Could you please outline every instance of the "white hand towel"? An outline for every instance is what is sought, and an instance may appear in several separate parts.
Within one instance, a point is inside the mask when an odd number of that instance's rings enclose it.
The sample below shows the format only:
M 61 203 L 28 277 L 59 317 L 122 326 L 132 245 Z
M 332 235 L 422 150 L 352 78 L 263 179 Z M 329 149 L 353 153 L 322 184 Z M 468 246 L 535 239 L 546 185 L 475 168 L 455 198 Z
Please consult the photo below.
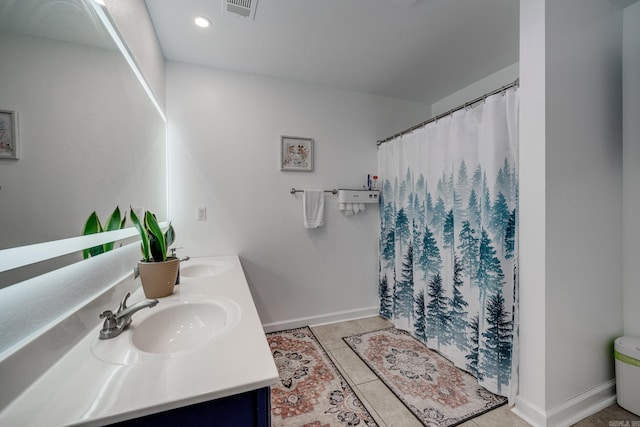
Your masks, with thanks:
M 323 226 L 324 222 L 324 190 L 307 190 L 305 189 L 303 193 L 303 210 L 304 228 L 315 228 Z
M 365 211 L 365 206 L 367 206 L 363 203 L 360 203 L 359 206 L 359 208 L 361 212 L 364 211 Z

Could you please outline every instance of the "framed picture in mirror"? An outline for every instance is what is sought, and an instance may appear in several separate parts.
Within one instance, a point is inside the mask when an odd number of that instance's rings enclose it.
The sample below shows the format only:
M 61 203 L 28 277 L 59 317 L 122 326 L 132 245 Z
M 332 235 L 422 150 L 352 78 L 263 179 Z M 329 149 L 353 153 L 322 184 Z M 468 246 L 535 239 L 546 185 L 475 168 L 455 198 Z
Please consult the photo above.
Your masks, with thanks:
M 18 159 L 18 148 L 17 121 L 17 114 L 15 111 L 7 110 L 0 110 L 0 159 Z

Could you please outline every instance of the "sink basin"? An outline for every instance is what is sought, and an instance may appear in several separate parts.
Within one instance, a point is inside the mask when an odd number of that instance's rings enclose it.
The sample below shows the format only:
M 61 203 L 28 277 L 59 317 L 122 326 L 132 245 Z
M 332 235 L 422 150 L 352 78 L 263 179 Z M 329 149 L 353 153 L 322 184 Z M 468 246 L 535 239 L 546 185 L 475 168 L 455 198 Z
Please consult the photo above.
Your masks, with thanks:
M 191 350 L 207 343 L 225 329 L 228 324 L 227 310 L 221 305 L 214 302 L 204 302 L 202 303 L 185 303 L 168 307 L 153 314 L 132 327 L 132 343 L 138 349 L 148 353 L 157 353 L 168 354 Z
M 217 260 L 213 261 L 202 261 L 194 260 L 181 267 L 180 272 L 181 277 L 193 278 L 210 277 L 218 275 L 230 270 L 233 268 L 233 264 L 229 262 Z
M 241 309 L 235 301 L 227 298 L 210 299 L 203 295 L 195 295 L 185 300 L 171 301 L 171 297 L 164 299 L 154 308 L 142 310 L 133 316 L 131 325 L 119 336 L 106 340 L 99 340 L 97 330 L 91 344 L 91 353 L 97 358 L 108 363 L 123 365 L 139 365 L 147 363 L 154 363 L 158 360 L 181 357 L 201 351 L 208 352 L 211 346 L 217 346 L 216 341 L 226 339 L 237 324 L 241 316 Z

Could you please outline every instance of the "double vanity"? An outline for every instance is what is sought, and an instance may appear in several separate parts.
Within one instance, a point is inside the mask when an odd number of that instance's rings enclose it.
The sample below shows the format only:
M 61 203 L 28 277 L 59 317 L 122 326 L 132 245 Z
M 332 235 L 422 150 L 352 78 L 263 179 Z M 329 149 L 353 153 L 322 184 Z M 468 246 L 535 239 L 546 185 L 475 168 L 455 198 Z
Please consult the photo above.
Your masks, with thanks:
M 57 426 L 72 425 L 99 426 L 121 423 L 128 426 L 147 425 L 269 425 L 269 386 L 277 382 L 279 377 L 238 257 L 219 257 L 193 258 L 182 263 L 179 283 L 171 296 L 159 299 L 158 305 L 141 309 L 132 315 L 130 325 L 116 337 L 100 340 L 101 324 L 85 337 L 0 414 L 0 425 Z M 131 305 L 146 298 L 140 288 L 128 298 Z M 96 326 L 99 320 L 96 312 Z

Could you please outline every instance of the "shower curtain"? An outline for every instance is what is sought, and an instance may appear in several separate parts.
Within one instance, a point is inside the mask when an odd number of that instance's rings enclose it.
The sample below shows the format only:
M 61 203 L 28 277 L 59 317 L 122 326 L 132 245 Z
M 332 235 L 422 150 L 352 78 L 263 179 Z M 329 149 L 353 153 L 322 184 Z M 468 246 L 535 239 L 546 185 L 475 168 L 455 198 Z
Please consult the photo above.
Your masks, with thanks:
M 517 130 L 518 124 L 518 94 L 516 88 L 489 97 L 472 107 L 467 107 L 411 133 L 382 144 L 378 151 L 379 173 L 382 182 L 380 207 L 379 276 L 380 314 L 442 354 L 459 367 L 474 375 L 482 386 L 513 401 L 517 390 L 518 294 L 518 208 Z

